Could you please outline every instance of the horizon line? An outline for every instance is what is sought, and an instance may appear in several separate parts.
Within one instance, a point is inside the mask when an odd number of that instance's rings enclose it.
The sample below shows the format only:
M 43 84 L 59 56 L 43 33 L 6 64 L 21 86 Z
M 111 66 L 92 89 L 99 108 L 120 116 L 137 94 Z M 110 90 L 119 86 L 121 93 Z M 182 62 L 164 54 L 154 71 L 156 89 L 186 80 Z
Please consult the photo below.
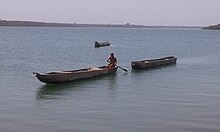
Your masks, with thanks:
M 72 22 L 74 23 L 68 22 L 49 22 L 43 21 L 27 20 L 10 20 L 0 19 L 0 22 L 24 22 L 43 24 L 51 24 L 70 25 L 68 26 L 73 25 L 71 26 L 76 25 L 84 25 L 99 26 L 125 26 L 129 27 L 136 26 L 138 27 L 139 26 L 143 28 L 146 27 L 144 28 L 157 27 L 184 27 L 186 28 L 191 27 L 195 27 L 199 28 L 204 27 L 206 26 L 200 26 L 196 25 L 198 26 L 181 25 L 152 25 L 154 26 L 150 25 L 136 24 L 132 24 L 128 22 L 123 24 L 114 24 L 110 23 L 106 24 L 102 23 L 103 24 L 93 23 L 80 23 Z M 27 24 L 26 26 L 28 26 Z

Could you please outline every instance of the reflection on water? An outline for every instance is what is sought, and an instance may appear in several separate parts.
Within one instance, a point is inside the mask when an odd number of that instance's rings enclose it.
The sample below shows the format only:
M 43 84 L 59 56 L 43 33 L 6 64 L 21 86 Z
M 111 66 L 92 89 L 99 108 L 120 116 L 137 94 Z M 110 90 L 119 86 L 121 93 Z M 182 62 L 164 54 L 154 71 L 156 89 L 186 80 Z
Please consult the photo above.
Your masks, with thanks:
M 47 84 L 43 85 L 39 88 L 38 88 L 37 92 L 36 97 L 38 100 L 43 99 L 54 99 L 58 98 L 63 95 L 65 94 L 65 90 L 70 89 L 72 89 L 73 91 L 75 84 L 73 83 L 68 83 L 66 84 Z
M 117 86 L 118 88 L 117 82 L 117 78 L 116 74 L 113 75 L 108 77 L 107 82 L 108 92 L 108 96 L 113 97 L 114 97 L 115 94 L 116 96 Z
M 78 94 L 84 91 L 90 91 L 96 89 L 98 89 L 97 84 L 102 84 L 101 87 L 103 89 L 107 88 L 108 93 L 107 94 L 112 97 L 116 94 L 117 86 L 117 75 L 115 74 L 110 74 L 110 75 L 93 78 L 82 80 L 80 80 L 68 83 L 58 84 L 45 84 L 39 87 L 37 91 L 36 92 L 36 98 L 37 100 L 46 99 L 52 99 L 67 98 L 69 93 L 74 94 Z
M 158 70 L 171 67 L 176 67 L 177 65 L 175 62 L 174 64 L 170 64 L 156 67 L 148 69 L 132 69 L 132 73 L 143 73 L 143 71 L 151 71 Z

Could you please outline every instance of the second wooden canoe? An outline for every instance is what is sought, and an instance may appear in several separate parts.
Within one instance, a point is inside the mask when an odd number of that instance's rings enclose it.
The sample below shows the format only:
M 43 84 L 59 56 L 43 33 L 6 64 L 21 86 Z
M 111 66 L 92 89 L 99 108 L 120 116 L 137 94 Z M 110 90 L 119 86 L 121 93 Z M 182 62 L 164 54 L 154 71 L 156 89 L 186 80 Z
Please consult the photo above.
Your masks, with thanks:
M 169 56 L 165 57 L 156 59 L 145 60 L 139 61 L 135 61 L 131 62 L 131 67 L 134 69 L 148 69 L 157 67 L 171 64 L 175 64 L 177 60 L 177 58 L 173 56 Z

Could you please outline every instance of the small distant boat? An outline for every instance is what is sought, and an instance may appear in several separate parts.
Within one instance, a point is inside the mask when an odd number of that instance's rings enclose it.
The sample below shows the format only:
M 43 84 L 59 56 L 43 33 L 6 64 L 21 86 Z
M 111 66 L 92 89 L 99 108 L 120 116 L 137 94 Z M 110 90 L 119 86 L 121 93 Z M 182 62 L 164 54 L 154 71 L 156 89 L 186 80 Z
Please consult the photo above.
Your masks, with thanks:
M 41 74 L 42 73 L 33 72 L 33 74 L 35 74 L 38 80 L 45 83 L 55 83 L 53 84 L 62 83 L 71 82 L 77 80 L 90 78 L 99 76 L 109 74 L 114 73 L 116 72 L 118 68 L 117 66 L 109 68 L 105 68 L 105 66 L 100 66 L 102 67 L 92 67 L 83 69 L 68 71 L 57 71 Z
M 157 67 L 171 64 L 175 64 L 177 60 L 177 58 L 173 56 L 167 56 L 169 57 L 165 57 L 157 59 L 144 60 L 140 61 L 135 61 L 131 62 L 131 67 L 134 69 L 148 69 Z
M 108 41 L 95 41 L 95 47 L 101 47 L 106 46 L 110 46 L 110 42 Z

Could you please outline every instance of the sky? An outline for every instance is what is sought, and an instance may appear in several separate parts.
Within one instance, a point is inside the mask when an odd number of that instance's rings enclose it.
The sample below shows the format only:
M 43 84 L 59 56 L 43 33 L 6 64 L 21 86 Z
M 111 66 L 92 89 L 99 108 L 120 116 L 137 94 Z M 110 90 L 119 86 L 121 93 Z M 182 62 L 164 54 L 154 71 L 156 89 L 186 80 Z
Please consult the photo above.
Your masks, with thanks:
M 124 24 L 128 23 L 133 24 L 151 26 L 205 26 L 219 24 L 220 22 L 220 0 L 0 0 L 0 19 L 5 20 L 11 20 L 34 21 L 48 22 L 67 23 L 94 24 Z

